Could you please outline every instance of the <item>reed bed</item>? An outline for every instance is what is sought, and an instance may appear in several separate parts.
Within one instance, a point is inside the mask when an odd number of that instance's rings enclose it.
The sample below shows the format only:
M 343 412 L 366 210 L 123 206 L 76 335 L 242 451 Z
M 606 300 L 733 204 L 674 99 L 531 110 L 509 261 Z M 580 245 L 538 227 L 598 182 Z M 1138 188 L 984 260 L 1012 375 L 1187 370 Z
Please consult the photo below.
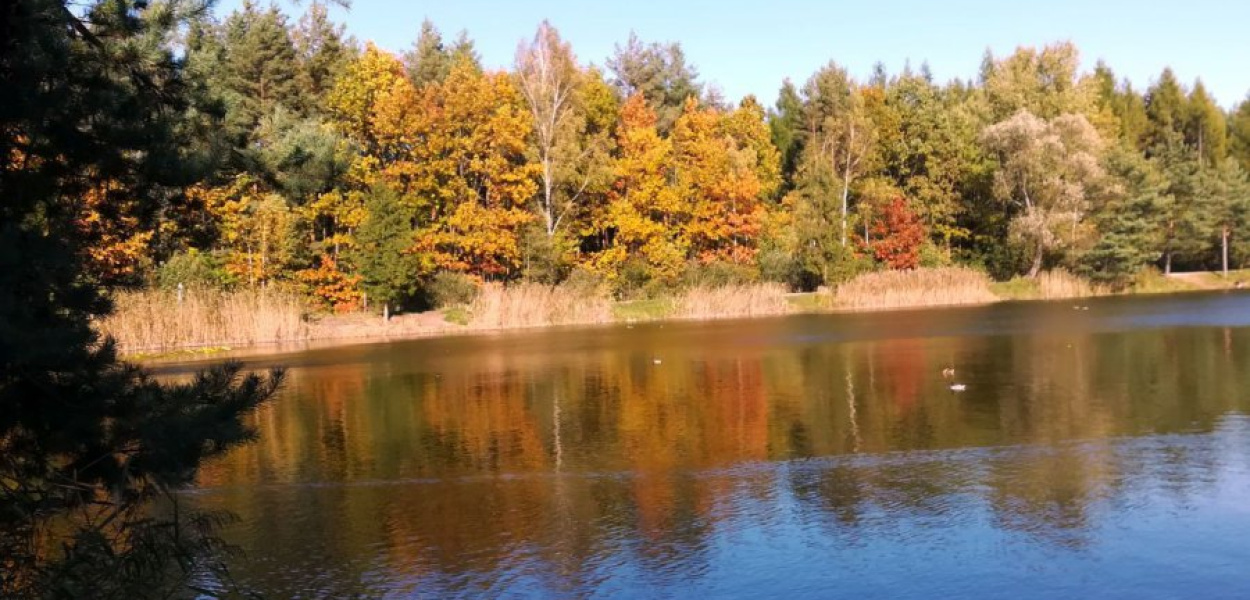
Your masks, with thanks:
M 998 299 L 990 290 L 990 279 L 982 272 L 965 268 L 948 267 L 944 268 L 878 272 L 861 275 L 837 287 L 834 299 L 836 306 L 855 309 L 877 309 L 990 303 Z
M 1088 280 L 1073 274 L 1063 269 L 1056 269 L 1039 273 L 1037 278 L 1039 299 L 1059 299 L 1087 297 L 1105 295 L 1111 293 L 1107 288 L 1093 284 Z
M 569 286 L 553 286 L 529 283 L 507 286 L 492 283 L 483 286 L 477 297 L 469 306 L 468 327 L 476 329 L 523 328 L 558 325 L 607 323 L 613 320 L 612 306 L 608 298 Z
M 674 303 L 673 317 L 683 319 L 701 319 L 732 318 L 786 314 L 793 311 L 792 305 L 787 299 L 787 290 L 783 285 L 774 283 L 759 283 L 693 288 L 685 291 L 676 297 Z
M 119 293 L 114 297 L 115 311 L 95 324 L 99 332 L 116 340 L 119 351 L 125 354 L 218 346 L 237 346 L 306 340 L 310 330 L 304 318 L 304 307 L 298 297 L 284 292 L 262 289 L 250 289 L 241 291 L 189 290 L 180 299 L 176 293 L 152 290 Z

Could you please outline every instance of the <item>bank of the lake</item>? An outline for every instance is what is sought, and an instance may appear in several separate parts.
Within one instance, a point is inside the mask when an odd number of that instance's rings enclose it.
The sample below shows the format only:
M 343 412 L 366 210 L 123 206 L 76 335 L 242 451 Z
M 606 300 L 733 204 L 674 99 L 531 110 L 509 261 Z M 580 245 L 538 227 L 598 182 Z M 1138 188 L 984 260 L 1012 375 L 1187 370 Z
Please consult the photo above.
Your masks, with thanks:
M 291 296 L 263 291 L 175 295 L 158 292 L 140 292 L 121 299 L 118 314 L 105 322 L 104 332 L 116 338 L 123 354 L 134 360 L 184 359 L 285 351 L 295 348 L 316 348 L 383 341 L 562 326 L 663 321 L 698 321 L 813 313 L 840 313 L 990 304 L 1000 302 L 1089 298 L 1110 295 L 1134 295 L 1238 289 L 1238 282 L 1250 280 L 1250 271 L 1177 273 L 1169 275 L 1145 273 L 1130 287 L 1116 293 L 1060 270 L 1044 272 L 1037 278 L 996 282 L 972 269 L 951 268 L 869 273 L 831 290 L 792 294 L 778 284 L 749 284 L 694 288 L 654 298 L 614 301 L 598 293 L 558 286 L 528 284 L 509 287 L 486 285 L 471 303 L 422 312 L 394 314 L 387 320 L 371 313 L 309 314 Z

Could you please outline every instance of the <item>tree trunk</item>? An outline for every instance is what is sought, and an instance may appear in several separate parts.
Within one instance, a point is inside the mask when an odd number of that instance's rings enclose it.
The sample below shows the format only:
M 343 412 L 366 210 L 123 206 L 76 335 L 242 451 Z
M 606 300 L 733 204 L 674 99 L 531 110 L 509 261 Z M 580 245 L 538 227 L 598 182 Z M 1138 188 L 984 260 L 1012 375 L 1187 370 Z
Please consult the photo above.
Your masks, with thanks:
M 383 315 L 382 317 L 384 325 L 389 322 L 390 315 L 389 306 L 389 302 L 383 303 Z
M 1031 279 L 1036 278 L 1039 274 L 1043 263 L 1044 251 L 1044 244 L 1039 239 L 1033 261 L 1029 271 L 1028 276 Z
M 549 150 L 544 151 L 542 164 L 543 168 L 543 182 L 544 206 L 543 208 L 547 237 L 553 237 L 555 232 L 555 220 L 553 200 L 554 193 L 551 161 L 548 155 Z
M 842 191 L 841 220 L 841 245 L 845 248 L 847 243 L 848 223 L 849 183 L 850 179 L 851 163 L 848 155 L 844 171 L 844 183 Z
M 1165 251 L 1164 275 L 1170 275 L 1172 270 L 1172 263 L 1173 253 L 1171 249 Z
M 1223 276 L 1226 280 L 1228 276 L 1228 262 L 1229 252 L 1228 248 L 1229 234 L 1229 228 L 1226 224 L 1222 229 L 1222 270 Z

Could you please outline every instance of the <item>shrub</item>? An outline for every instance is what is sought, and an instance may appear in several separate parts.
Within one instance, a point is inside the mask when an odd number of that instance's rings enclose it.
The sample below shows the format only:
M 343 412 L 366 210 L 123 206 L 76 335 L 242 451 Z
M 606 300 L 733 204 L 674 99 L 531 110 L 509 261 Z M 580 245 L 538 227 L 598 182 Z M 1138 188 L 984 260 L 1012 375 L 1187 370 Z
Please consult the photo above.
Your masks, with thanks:
M 222 288 L 234 283 L 233 278 L 225 271 L 223 262 L 217 256 L 194 249 L 178 252 L 162 263 L 156 272 L 156 282 L 159 287 L 166 290 L 175 290 L 180 283 L 186 288 L 198 287 L 211 288 Z
M 724 262 L 713 262 L 705 264 L 693 263 L 686 268 L 682 276 L 682 287 L 687 289 L 696 288 L 711 288 L 746 285 L 756 282 L 760 276 L 755 269 L 744 265 Z
M 444 308 L 468 305 L 474 302 L 480 292 L 480 288 L 476 280 L 464 274 L 447 272 L 438 272 L 430 281 L 427 287 L 427 291 L 432 305 L 436 308 Z

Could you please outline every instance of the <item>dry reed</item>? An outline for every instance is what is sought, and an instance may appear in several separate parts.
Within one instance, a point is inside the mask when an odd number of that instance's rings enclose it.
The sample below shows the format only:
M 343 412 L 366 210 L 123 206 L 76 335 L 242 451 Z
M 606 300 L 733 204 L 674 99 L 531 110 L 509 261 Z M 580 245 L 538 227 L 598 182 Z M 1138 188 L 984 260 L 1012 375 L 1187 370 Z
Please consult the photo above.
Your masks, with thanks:
M 856 309 L 896 308 L 988 303 L 996 301 L 997 297 L 990 291 L 990 280 L 983 272 L 965 268 L 948 267 L 944 268 L 878 272 L 861 275 L 838 287 L 835 293 L 835 303 L 841 307 Z
M 709 287 L 698 287 L 687 290 L 675 299 L 673 317 L 684 319 L 711 319 L 777 315 L 792 312 L 791 303 L 786 300 L 786 288 L 780 284 L 772 283 L 762 283 Z
M 469 307 L 469 327 L 476 329 L 520 328 L 559 325 L 604 323 L 613 321 L 611 303 L 606 297 L 565 286 L 552 286 L 528 283 L 509 286 L 490 284 L 483 286 L 478 296 Z
M 1108 294 L 1109 290 L 1101 286 L 1096 285 L 1063 269 L 1056 269 L 1043 272 L 1038 275 L 1038 298 L 1043 299 L 1058 299 L 1088 297 Z
M 122 353 L 154 352 L 213 346 L 235 346 L 303 340 L 308 337 L 309 328 L 303 317 L 304 307 L 296 296 L 281 292 L 262 289 L 227 292 L 211 290 L 186 291 L 180 301 L 176 293 L 151 290 L 119 293 L 114 298 L 115 312 L 95 323 L 99 332 L 115 339 Z

